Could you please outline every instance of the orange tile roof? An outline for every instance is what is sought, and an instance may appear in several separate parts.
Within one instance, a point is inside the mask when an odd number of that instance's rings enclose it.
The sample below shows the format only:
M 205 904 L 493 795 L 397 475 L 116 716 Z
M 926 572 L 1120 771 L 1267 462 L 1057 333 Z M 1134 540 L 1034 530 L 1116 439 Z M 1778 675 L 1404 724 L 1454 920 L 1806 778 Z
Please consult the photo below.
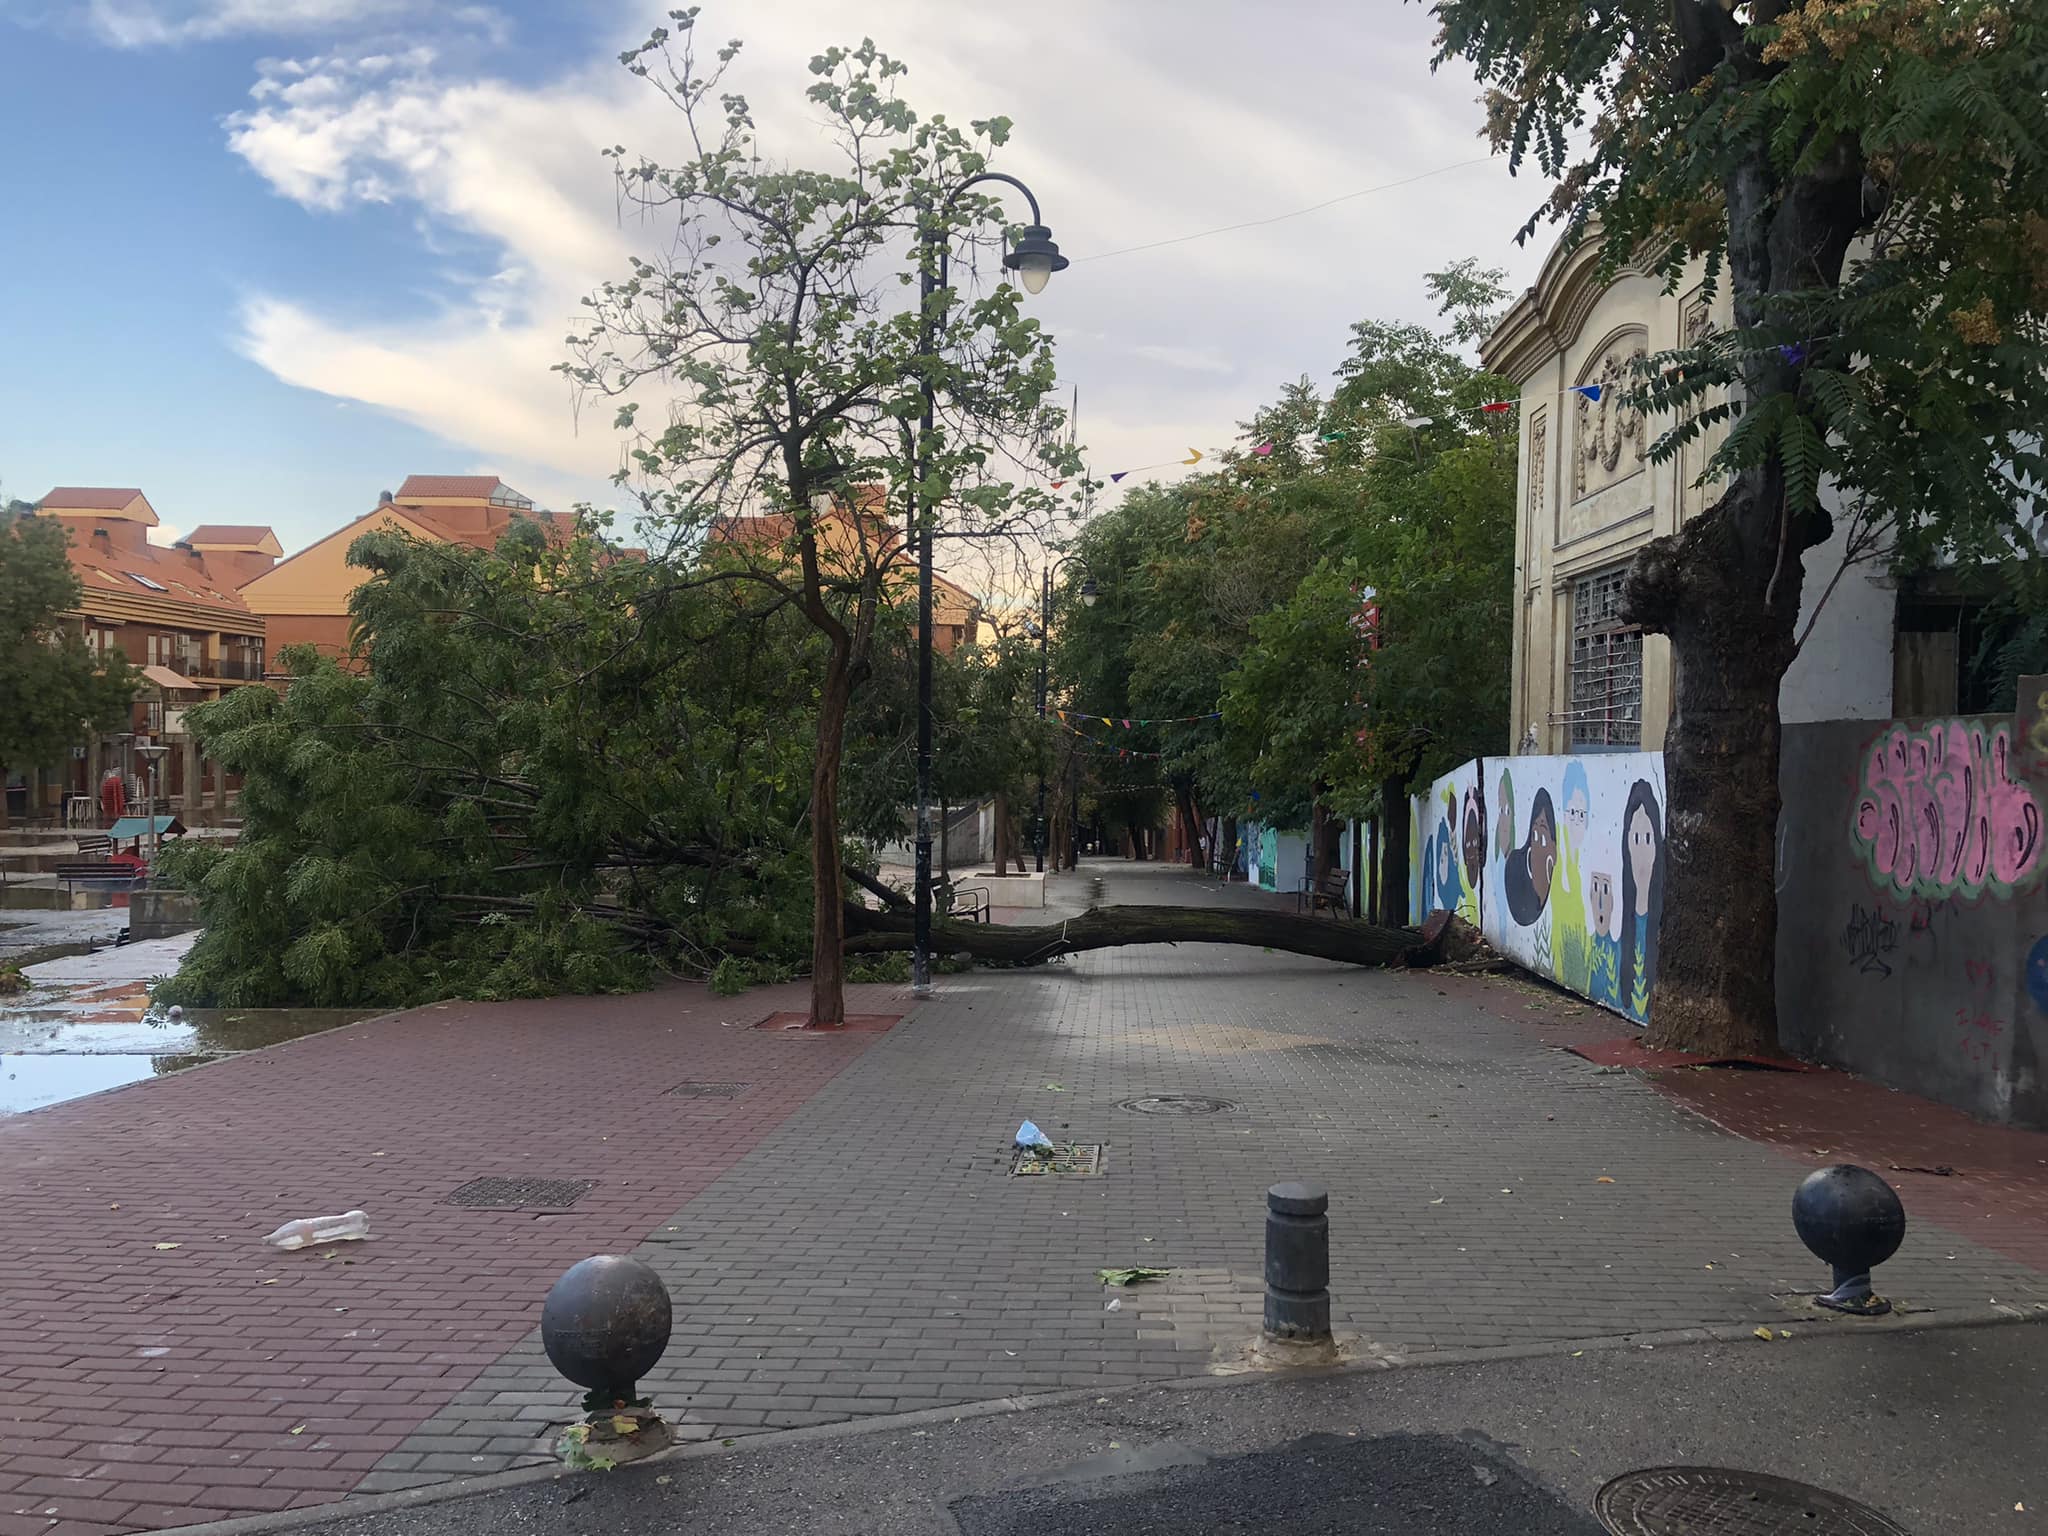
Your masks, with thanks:
M 495 505 L 486 507 L 418 507 L 401 505 L 394 509 L 398 514 L 447 542 L 490 550 L 516 520 L 538 521 L 555 541 L 565 541 L 574 533 L 576 519 L 573 514 Z M 478 513 L 484 514 L 480 525 L 471 519 Z
M 185 535 L 183 541 L 195 545 L 203 544 L 234 545 L 261 543 L 265 537 L 274 537 L 274 531 L 267 525 L 220 525 L 209 524 L 198 526 Z
M 53 488 L 38 505 L 67 509 L 121 510 L 143 494 L 139 488 L 81 487 L 62 486 Z
M 232 618 L 245 620 L 253 616 L 245 600 L 224 580 L 208 569 L 203 555 L 149 545 L 103 547 L 83 530 L 72 528 L 71 563 L 88 595 L 95 591 L 115 593 L 132 598 L 153 596 L 220 610 Z
M 501 487 L 510 491 L 496 475 L 464 476 L 430 475 L 408 475 L 393 499 L 402 502 L 409 497 L 471 497 L 488 501 Z

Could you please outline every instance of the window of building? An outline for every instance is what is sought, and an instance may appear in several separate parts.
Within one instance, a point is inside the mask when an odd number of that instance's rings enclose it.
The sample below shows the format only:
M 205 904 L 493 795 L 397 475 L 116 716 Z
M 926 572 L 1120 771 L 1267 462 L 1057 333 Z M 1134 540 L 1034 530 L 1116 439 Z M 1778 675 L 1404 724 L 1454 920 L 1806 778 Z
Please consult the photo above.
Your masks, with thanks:
M 1579 578 L 1572 583 L 1572 638 L 1569 685 L 1569 741 L 1572 748 L 1637 748 L 1641 743 L 1642 686 L 1642 630 L 1621 621 L 1620 610 L 1627 565 L 1619 565 Z
M 132 572 L 124 572 L 130 579 L 148 590 L 161 593 L 169 591 L 166 586 L 148 577 Z

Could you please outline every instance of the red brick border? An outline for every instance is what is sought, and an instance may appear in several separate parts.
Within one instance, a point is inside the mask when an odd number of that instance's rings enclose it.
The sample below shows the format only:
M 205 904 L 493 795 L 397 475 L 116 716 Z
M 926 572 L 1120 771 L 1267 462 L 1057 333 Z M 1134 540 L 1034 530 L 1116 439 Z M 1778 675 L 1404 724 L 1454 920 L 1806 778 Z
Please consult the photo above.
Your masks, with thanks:
M 749 1027 L 763 1005 L 801 1000 L 794 986 L 722 1000 L 700 987 L 674 987 L 631 997 L 434 1005 L 0 1122 L 0 1536 L 152 1529 L 335 1499 L 529 1331 L 551 1281 L 576 1258 L 631 1247 L 729 1168 L 878 1037 L 849 1030 L 796 1051 Z M 597 1179 L 598 1185 L 566 1212 L 474 1211 L 442 1203 L 455 1186 L 481 1174 Z M 260 1237 L 288 1217 L 361 1208 L 371 1213 L 373 1241 L 286 1254 L 263 1247 Z M 691 1077 L 748 1084 L 735 1098 L 693 1098 L 665 1092 Z M 867 986 L 853 1000 L 883 1007 L 901 994 Z

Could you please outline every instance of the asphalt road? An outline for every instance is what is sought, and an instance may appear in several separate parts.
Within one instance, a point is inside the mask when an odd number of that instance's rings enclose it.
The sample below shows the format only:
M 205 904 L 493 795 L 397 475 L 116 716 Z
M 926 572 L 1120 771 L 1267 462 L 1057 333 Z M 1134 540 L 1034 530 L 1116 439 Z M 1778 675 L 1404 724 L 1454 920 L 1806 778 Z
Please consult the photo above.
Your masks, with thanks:
M 1603 1482 L 1627 1470 L 1670 1464 L 1730 1465 L 1802 1480 L 1865 1500 L 1919 1536 L 1968 1536 L 2035 1529 L 2048 1519 L 2048 1326 L 2015 1325 L 1856 1333 L 1854 1324 L 1818 1325 L 1797 1339 L 1648 1348 L 1625 1345 L 1507 1360 L 1285 1378 L 1241 1377 L 1129 1391 L 1007 1412 L 921 1414 L 911 1421 L 828 1428 L 705 1448 L 613 1472 L 576 1474 L 300 1526 L 332 1536 L 673 1536 L 735 1536 L 803 1530 L 809 1536 L 1194 1536 L 1198 1533 L 1384 1533 L 1388 1536 L 1593 1536 L 1592 1499 Z

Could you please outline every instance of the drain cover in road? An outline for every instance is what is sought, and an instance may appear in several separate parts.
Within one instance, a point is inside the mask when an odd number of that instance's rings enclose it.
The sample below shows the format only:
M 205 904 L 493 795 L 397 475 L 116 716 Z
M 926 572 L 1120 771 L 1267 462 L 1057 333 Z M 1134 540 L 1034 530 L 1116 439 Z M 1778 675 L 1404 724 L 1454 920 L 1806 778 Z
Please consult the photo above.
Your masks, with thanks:
M 1133 1113 L 1162 1116 L 1188 1116 L 1214 1114 L 1234 1110 L 1241 1107 L 1234 1102 L 1223 1098 L 1193 1095 L 1166 1094 L 1134 1098 L 1120 1102 L 1118 1108 Z
M 1057 1148 L 1052 1156 L 1046 1157 L 1031 1149 L 1018 1148 L 1013 1158 L 1011 1173 L 1016 1176 L 1072 1175 L 1093 1177 L 1101 1172 L 1103 1145 L 1073 1143 Z
M 1664 1467 L 1628 1473 L 1604 1485 L 1596 1499 L 1596 1511 L 1607 1531 L 1617 1536 L 1857 1536 L 1906 1536 L 1905 1529 L 1877 1511 L 1826 1490 L 1767 1474 L 1707 1467 Z
M 1463 1536 L 1600 1536 L 1590 1519 L 1530 1481 L 1507 1460 L 1462 1441 L 1443 1436 L 1392 1435 L 1372 1438 L 1317 1436 L 1257 1453 L 1211 1460 L 1194 1447 L 1163 1444 L 1110 1453 L 1069 1468 L 1056 1482 L 962 1499 L 951 1506 L 963 1536 L 1102 1536 L 1106 1533 L 1143 1532 L 1150 1536 Z
M 667 1095 L 691 1098 L 728 1099 L 738 1097 L 750 1084 L 734 1082 L 686 1081 L 665 1091 Z
M 530 1178 L 481 1177 L 464 1184 L 451 1193 L 443 1202 L 471 1209 L 519 1209 L 523 1208 L 562 1209 L 571 1206 L 596 1185 L 596 1180 L 557 1180 Z

